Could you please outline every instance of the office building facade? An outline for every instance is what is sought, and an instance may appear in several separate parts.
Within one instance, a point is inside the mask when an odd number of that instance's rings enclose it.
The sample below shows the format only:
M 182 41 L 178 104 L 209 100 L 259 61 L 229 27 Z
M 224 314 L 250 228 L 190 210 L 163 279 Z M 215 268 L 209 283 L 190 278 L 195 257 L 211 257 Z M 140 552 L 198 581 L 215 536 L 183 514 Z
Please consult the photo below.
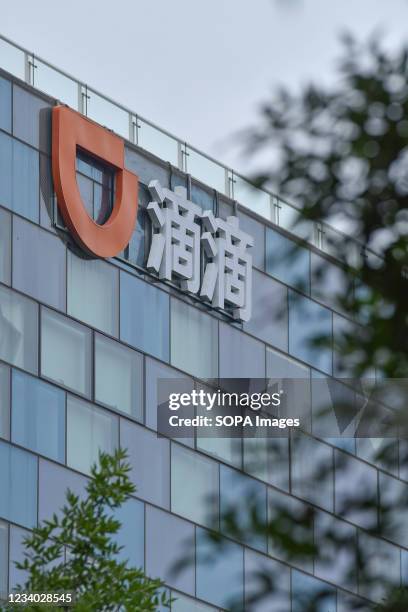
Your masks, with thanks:
M 173 147 L 171 138 L 130 112 L 125 118 L 84 86 L 61 84 L 61 94 L 40 81 L 47 65 L 16 48 L 16 57 L 10 52 L 0 73 L 0 590 L 4 595 L 25 579 L 13 564 L 22 558 L 22 537 L 63 505 L 66 488 L 82 494 L 99 449 L 110 453 L 120 445 L 127 449 L 136 493 L 120 512 L 122 554 L 134 565 L 143 567 L 149 576 L 161 578 L 174 598 L 173 612 L 211 612 L 230 609 L 232 605 L 259 612 L 301 610 L 299 596 L 307 599 L 322 588 L 327 591 L 320 611 L 347 612 L 359 598 L 367 603 L 381 599 L 381 589 L 361 586 L 356 550 L 363 542 L 381 571 L 401 585 L 408 577 L 408 530 L 402 528 L 398 541 L 372 535 L 372 523 L 379 520 L 382 500 L 394 489 L 408 487 L 397 444 L 393 465 L 375 461 L 371 440 L 323 436 L 314 426 L 314 382 L 347 376 L 335 343 L 340 334 L 357 324 L 338 308 L 336 296 L 344 290 L 344 269 L 324 249 L 321 226 L 306 225 L 292 233 L 285 224 L 294 211 L 265 192 L 244 191 L 244 180 L 180 142 Z M 51 164 L 52 110 L 59 100 L 96 120 L 106 105 L 107 115 L 98 122 L 125 137 L 125 167 L 139 178 L 138 221 L 128 246 L 116 257 L 106 259 L 87 257 L 74 241 L 59 214 L 53 187 Z M 252 309 L 250 320 L 240 321 L 148 270 L 146 264 L 151 246 L 151 220 L 146 210 L 151 198 L 148 186 L 153 180 L 170 190 L 183 186 L 190 201 L 220 219 L 238 216 L 240 228 L 253 238 Z M 313 423 L 309 432 L 269 443 L 266 439 L 202 438 L 171 440 L 157 436 L 157 381 L 162 378 L 183 378 L 197 383 L 216 378 L 294 378 L 304 380 L 308 391 L 303 400 Z M 356 546 L 343 557 L 335 549 L 327 550 L 327 562 L 291 561 L 273 540 L 265 536 L 238 538 L 223 517 L 229 507 L 239 508 L 243 499 L 258 499 L 264 521 L 272 520 L 276 506 L 316 512 L 309 536 L 314 542 L 325 525 L 348 535 Z M 116 189 L 111 171 L 94 157 L 80 152 L 77 158 L 77 182 L 85 207 L 98 224 L 107 220 Z M 352 474 L 356 494 L 364 486 L 379 501 L 376 511 L 355 514 L 343 506 Z M 257 576 L 265 571 L 280 587 L 253 605 L 248 602 L 260 586 Z M 210 542 L 205 534 L 216 524 L 225 546 L 206 564 Z M 331 346 L 314 348 L 309 341 L 317 333 L 332 338 Z M 192 561 L 181 573 L 172 572 L 174 562 L 187 552 Z M 314 471 L 319 460 L 328 468 L 317 483 Z M 22 64 L 17 64 L 17 52 L 22 53 Z M 339 463 L 347 466 L 340 474 Z

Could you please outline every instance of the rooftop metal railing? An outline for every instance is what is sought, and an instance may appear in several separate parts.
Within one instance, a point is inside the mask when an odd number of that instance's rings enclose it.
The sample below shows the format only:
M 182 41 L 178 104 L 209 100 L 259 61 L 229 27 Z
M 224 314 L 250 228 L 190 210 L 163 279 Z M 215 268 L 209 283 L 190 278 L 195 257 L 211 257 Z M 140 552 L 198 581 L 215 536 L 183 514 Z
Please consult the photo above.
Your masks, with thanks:
M 188 173 L 196 179 L 230 198 L 269 221 L 288 231 L 334 257 L 339 257 L 335 245 L 344 240 L 345 234 L 324 222 L 313 222 L 302 217 L 301 211 L 271 191 L 255 187 L 243 176 L 187 143 L 142 117 L 134 111 L 118 103 L 10 40 L 0 34 L 0 67 L 39 90 L 58 100 L 117 133 L 124 138 Z M 355 249 L 348 249 L 348 261 L 350 265 L 356 264 L 364 251 L 364 245 L 355 239 Z

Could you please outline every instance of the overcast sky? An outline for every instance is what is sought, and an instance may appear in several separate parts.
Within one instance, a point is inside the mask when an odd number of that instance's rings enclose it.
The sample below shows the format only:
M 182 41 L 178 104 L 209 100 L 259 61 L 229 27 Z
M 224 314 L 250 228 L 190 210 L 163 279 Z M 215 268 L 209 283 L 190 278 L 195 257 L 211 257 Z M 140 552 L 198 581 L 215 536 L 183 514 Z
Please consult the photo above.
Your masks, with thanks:
M 377 27 L 382 27 L 390 45 L 399 44 L 407 36 L 408 0 L 72 0 L 68 2 L 13 0 L 1 11 L 0 32 L 15 41 L 190 143 L 245 173 L 246 162 L 238 159 L 230 136 L 254 122 L 259 105 L 279 83 L 296 87 L 312 79 L 318 82 L 333 79 L 335 60 L 339 50 L 338 34 L 346 29 L 364 38 Z

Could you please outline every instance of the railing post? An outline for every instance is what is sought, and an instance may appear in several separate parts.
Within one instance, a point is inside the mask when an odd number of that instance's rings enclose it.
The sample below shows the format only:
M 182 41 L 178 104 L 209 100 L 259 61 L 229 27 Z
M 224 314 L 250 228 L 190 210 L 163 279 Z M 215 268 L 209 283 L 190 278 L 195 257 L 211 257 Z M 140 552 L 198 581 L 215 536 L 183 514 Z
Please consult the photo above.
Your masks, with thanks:
M 36 67 L 34 54 L 26 52 L 24 52 L 25 76 L 25 82 L 30 85 L 34 87 L 34 72 Z

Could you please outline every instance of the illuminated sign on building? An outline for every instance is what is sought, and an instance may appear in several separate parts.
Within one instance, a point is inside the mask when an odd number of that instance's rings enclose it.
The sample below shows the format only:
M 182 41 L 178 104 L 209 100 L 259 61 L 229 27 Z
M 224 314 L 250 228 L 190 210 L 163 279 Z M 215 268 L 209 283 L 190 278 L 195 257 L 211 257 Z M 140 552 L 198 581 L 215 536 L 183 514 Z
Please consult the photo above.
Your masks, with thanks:
M 89 254 L 101 258 L 114 257 L 123 251 L 130 241 L 136 223 L 138 203 L 138 177 L 124 167 L 124 140 L 67 107 L 58 106 L 53 109 L 52 165 L 55 189 L 59 208 L 65 223 L 77 243 Z M 229 311 L 237 320 L 248 321 L 251 315 L 252 275 L 252 257 L 248 250 L 253 244 L 253 238 L 240 229 L 238 217 L 230 216 L 225 220 L 215 217 L 211 211 L 203 210 L 188 199 L 186 189 L 178 186 L 173 191 L 162 186 L 158 181 L 150 181 L 149 188 L 152 198 L 147 208 L 152 230 L 151 246 L 147 261 L 147 269 L 163 280 L 177 282 L 181 289 L 209 303 L 215 308 Z M 115 170 L 116 194 L 111 215 L 103 225 L 97 224 L 89 215 L 82 201 L 76 178 L 76 162 L 77 148 L 106 163 Z

